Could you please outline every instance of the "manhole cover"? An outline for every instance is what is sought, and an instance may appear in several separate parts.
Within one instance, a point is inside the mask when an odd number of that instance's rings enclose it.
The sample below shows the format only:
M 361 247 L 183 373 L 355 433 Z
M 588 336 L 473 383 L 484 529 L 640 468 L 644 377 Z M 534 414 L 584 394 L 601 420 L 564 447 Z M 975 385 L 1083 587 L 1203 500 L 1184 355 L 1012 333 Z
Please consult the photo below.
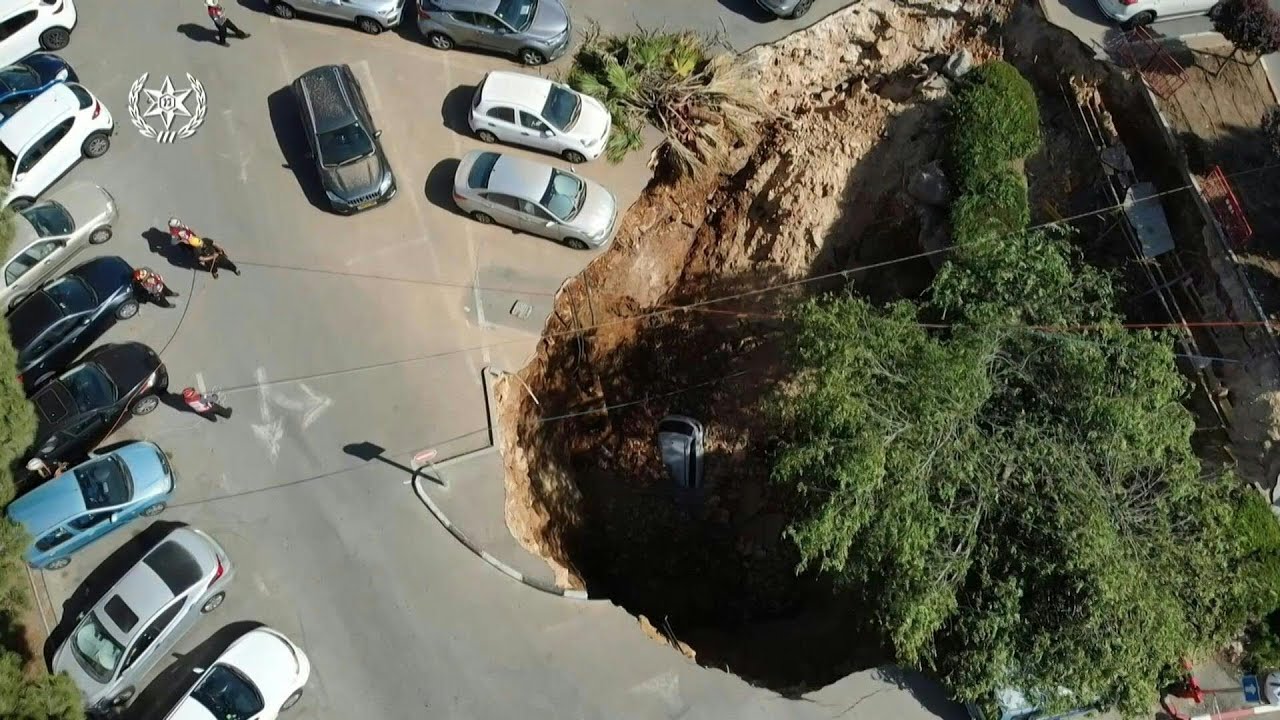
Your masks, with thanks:
M 531 316 L 533 309 L 532 305 L 523 301 L 516 301 L 509 311 L 511 315 L 519 319 L 527 319 Z

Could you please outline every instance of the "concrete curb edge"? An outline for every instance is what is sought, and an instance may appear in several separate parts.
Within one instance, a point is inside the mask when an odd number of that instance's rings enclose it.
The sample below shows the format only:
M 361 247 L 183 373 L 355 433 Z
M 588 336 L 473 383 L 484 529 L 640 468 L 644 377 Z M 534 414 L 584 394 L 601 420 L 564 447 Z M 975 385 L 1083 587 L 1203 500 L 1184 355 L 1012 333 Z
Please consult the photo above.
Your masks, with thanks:
M 482 548 L 457 527 L 430 497 L 421 483 L 423 476 L 432 477 L 430 470 L 439 470 L 461 462 L 492 453 L 500 453 L 498 445 L 498 426 L 491 378 L 498 378 L 505 372 L 486 365 L 481 372 L 485 399 L 489 441 L 487 446 L 417 470 L 413 478 L 414 492 L 433 516 L 457 541 L 490 565 L 509 577 L 541 592 L 556 596 L 585 601 L 598 601 L 602 598 L 591 598 L 586 590 L 567 589 L 533 578 L 529 578 Z

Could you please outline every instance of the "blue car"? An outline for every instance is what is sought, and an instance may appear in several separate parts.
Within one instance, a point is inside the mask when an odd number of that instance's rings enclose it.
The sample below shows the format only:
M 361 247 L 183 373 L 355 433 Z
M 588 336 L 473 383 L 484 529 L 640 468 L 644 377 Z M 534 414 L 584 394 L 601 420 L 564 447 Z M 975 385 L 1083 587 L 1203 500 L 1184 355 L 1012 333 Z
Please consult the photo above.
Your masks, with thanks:
M 94 541 L 127 524 L 139 516 L 151 517 L 163 512 L 174 490 L 175 478 L 164 452 L 153 443 L 138 440 L 66 471 L 12 502 L 7 509 L 9 519 L 22 525 L 34 539 L 23 555 L 32 568 L 54 570 L 68 566 L 72 554 Z
M 67 62 L 58 56 L 50 53 L 35 53 L 12 65 L 0 69 L 0 123 L 7 119 L 46 89 L 55 84 L 66 81 L 76 81 L 76 75 Z

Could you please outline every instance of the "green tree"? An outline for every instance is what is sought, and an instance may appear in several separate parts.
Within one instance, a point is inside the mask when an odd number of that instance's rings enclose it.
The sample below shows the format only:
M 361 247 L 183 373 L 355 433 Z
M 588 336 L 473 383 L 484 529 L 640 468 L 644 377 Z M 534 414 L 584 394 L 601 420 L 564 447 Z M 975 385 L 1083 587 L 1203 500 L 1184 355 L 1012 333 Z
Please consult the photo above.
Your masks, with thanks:
M 992 61 L 975 68 L 962 79 L 955 93 L 950 112 L 950 130 L 946 157 L 948 174 L 960 194 L 970 194 L 983 178 L 1029 155 L 1039 148 L 1041 141 L 1038 106 L 1033 87 L 1012 65 L 1002 61 Z
M 54 676 L 30 677 L 24 674 L 21 658 L 15 653 L 0 653 L 0 718 L 7 720 L 78 720 L 84 717 L 80 695 L 64 675 Z
M 1224 0 L 1211 16 L 1214 29 L 1233 44 L 1232 59 L 1240 50 L 1252 54 L 1257 58 L 1280 50 L 1280 14 L 1271 8 L 1266 0 Z

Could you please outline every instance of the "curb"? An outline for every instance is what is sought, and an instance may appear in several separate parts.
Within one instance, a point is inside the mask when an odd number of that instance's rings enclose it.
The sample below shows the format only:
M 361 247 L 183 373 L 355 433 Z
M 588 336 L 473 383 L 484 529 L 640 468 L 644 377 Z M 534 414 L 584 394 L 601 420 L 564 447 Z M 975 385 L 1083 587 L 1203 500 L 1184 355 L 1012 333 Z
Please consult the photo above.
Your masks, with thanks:
M 483 549 L 456 526 L 430 497 L 421 483 L 423 476 L 431 477 L 442 484 L 444 480 L 428 472 L 428 468 L 418 468 L 414 475 L 412 484 L 416 495 L 440 524 L 463 546 L 505 575 L 529 587 L 550 595 L 585 601 L 596 601 L 602 598 L 591 598 L 586 590 L 567 589 L 533 578 L 529 578 Z M 481 372 L 484 391 L 488 426 L 489 443 L 486 447 L 459 455 L 429 466 L 436 471 L 460 462 L 498 452 L 498 426 L 495 415 L 497 407 L 492 394 L 491 378 L 498 378 L 504 373 L 487 365 Z

